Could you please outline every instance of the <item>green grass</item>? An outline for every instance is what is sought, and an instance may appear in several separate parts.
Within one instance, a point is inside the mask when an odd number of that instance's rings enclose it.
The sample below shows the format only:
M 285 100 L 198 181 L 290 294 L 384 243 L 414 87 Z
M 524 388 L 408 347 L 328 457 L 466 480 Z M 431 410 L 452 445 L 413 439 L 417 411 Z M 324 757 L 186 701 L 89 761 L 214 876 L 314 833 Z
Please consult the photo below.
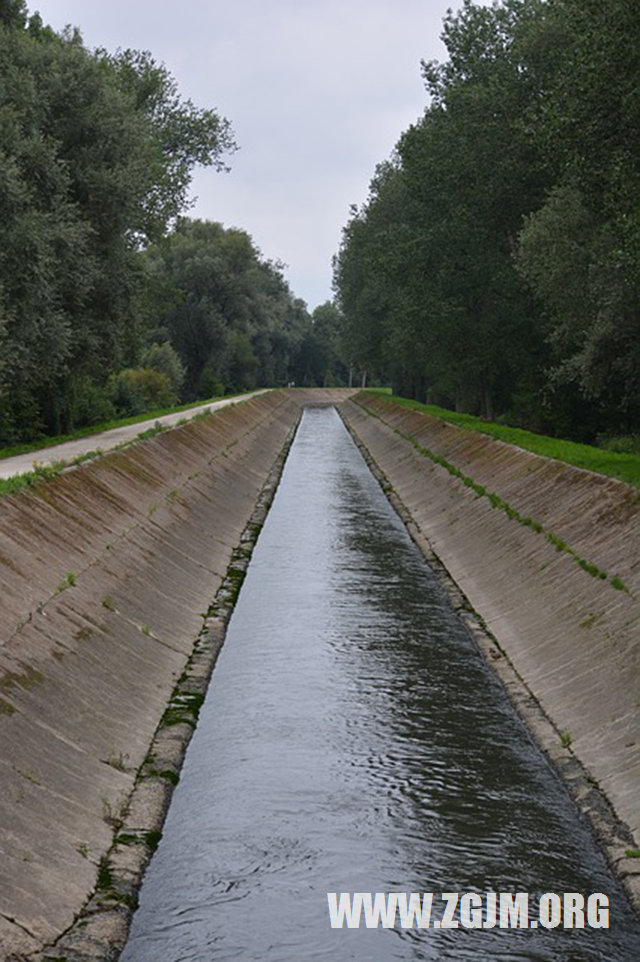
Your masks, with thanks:
M 51 437 L 45 437 L 23 444 L 0 447 L 0 460 L 34 451 L 38 451 L 70 441 L 100 433 L 117 428 L 139 423 L 141 424 L 168 415 L 239 396 L 248 392 L 239 393 L 190 402 L 178 406 L 157 409 L 133 416 L 111 420 L 80 428 L 68 434 Z
M 640 455 L 615 453 L 590 445 L 540 435 L 526 430 L 486 421 L 472 415 L 456 413 L 434 405 L 430 405 L 388 394 L 385 389 L 367 389 L 367 393 L 382 396 L 402 406 L 424 412 L 459 427 L 479 432 L 534 453 L 617 479 L 640 488 Z
M 541 535 L 560 552 L 566 552 L 587 573 L 593 577 L 609 581 L 614 589 L 628 592 L 628 588 L 619 577 L 613 576 L 602 570 L 598 566 L 579 556 L 575 550 L 553 532 L 546 530 L 542 524 L 531 518 L 523 515 L 496 493 L 489 491 L 471 477 L 465 474 L 456 466 L 442 456 L 421 445 L 415 438 L 397 428 L 393 428 L 396 434 L 408 441 L 421 455 L 444 468 L 452 476 L 458 479 L 479 497 L 486 497 L 495 509 L 503 511 L 509 518 Z M 364 405 L 364 409 L 372 417 L 379 419 L 379 415 Z
M 58 585 L 57 589 L 57 593 L 60 593 L 67 589 L 76 585 L 77 581 L 76 575 L 70 571 L 65 576 Z
M 102 891 L 111 889 L 113 883 L 112 876 L 107 857 L 103 855 L 98 866 L 97 884 L 97 888 Z

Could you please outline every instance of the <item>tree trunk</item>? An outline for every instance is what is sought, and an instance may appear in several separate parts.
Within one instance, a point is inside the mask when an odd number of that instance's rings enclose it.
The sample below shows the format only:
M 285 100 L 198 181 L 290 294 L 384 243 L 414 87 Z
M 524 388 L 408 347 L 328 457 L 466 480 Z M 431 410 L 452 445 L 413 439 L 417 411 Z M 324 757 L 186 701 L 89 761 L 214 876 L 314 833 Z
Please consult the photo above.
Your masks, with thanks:
M 480 389 L 481 413 L 482 418 L 488 421 L 493 421 L 494 417 L 492 393 L 489 385 L 486 381 L 482 381 Z

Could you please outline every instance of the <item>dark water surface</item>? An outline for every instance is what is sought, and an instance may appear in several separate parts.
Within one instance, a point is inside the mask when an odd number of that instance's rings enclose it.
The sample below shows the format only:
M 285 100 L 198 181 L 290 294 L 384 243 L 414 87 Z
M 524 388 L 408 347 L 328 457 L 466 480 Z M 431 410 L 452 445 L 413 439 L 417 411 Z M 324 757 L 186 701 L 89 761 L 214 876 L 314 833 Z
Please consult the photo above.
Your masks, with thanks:
M 307 409 L 245 581 L 166 823 L 164 837 L 148 870 L 124 962 L 287 962 L 343 960 L 548 960 L 552 962 L 636 962 L 640 957 L 640 927 L 585 826 L 444 599 L 430 571 L 387 502 L 333 409 Z M 533 904 L 541 892 L 607 893 L 611 904 L 610 929 L 400 929 L 331 929 L 326 892 L 434 892 L 434 918 L 442 917 L 441 892 L 530 891 Z

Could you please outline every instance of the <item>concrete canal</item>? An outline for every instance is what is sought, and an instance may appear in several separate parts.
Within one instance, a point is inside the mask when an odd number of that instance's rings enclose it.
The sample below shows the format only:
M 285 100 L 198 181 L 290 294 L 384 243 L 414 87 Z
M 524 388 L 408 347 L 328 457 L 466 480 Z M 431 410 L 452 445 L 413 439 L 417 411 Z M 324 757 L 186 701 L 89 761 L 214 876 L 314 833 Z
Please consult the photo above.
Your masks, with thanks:
M 639 958 L 640 926 L 590 833 L 553 770 L 535 746 L 463 624 L 449 608 L 444 593 L 370 473 L 334 408 L 306 409 L 272 507 L 254 553 L 166 821 L 163 838 L 148 869 L 123 962 L 219 962 L 422 959 L 581 962 L 632 962 Z M 483 895 L 485 928 L 433 926 L 443 915 L 442 893 L 529 892 L 529 919 L 538 921 L 538 898 L 544 893 L 582 893 L 585 899 L 585 927 L 491 927 L 490 899 Z M 365 928 L 331 928 L 327 892 L 434 892 L 430 928 Z M 608 896 L 609 928 L 588 925 L 586 899 L 591 892 Z M 547 919 L 552 921 L 554 900 L 546 899 Z

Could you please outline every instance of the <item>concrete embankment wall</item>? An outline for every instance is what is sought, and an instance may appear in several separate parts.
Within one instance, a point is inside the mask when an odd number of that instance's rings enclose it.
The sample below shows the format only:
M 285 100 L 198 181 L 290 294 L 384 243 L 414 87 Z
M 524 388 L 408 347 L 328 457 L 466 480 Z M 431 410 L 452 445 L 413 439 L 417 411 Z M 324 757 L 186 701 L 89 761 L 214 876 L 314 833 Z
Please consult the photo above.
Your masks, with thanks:
M 270 470 L 298 419 L 302 398 L 275 391 L 231 407 L 85 465 L 0 502 L 0 906 L 0 959 L 25 958 L 55 940 L 71 923 L 95 887 L 100 859 L 111 845 L 115 826 L 175 685 L 184 668 L 206 611 L 216 592 Z
M 475 432 L 463 430 L 380 397 L 362 394 L 340 407 L 345 420 L 384 475 L 414 523 L 418 541 L 425 539 L 488 627 L 520 677 L 591 777 L 595 779 L 633 836 L 610 852 L 635 899 L 640 902 L 640 859 L 625 858 L 626 846 L 637 849 L 640 838 L 640 494 L 622 483 L 523 451 Z

